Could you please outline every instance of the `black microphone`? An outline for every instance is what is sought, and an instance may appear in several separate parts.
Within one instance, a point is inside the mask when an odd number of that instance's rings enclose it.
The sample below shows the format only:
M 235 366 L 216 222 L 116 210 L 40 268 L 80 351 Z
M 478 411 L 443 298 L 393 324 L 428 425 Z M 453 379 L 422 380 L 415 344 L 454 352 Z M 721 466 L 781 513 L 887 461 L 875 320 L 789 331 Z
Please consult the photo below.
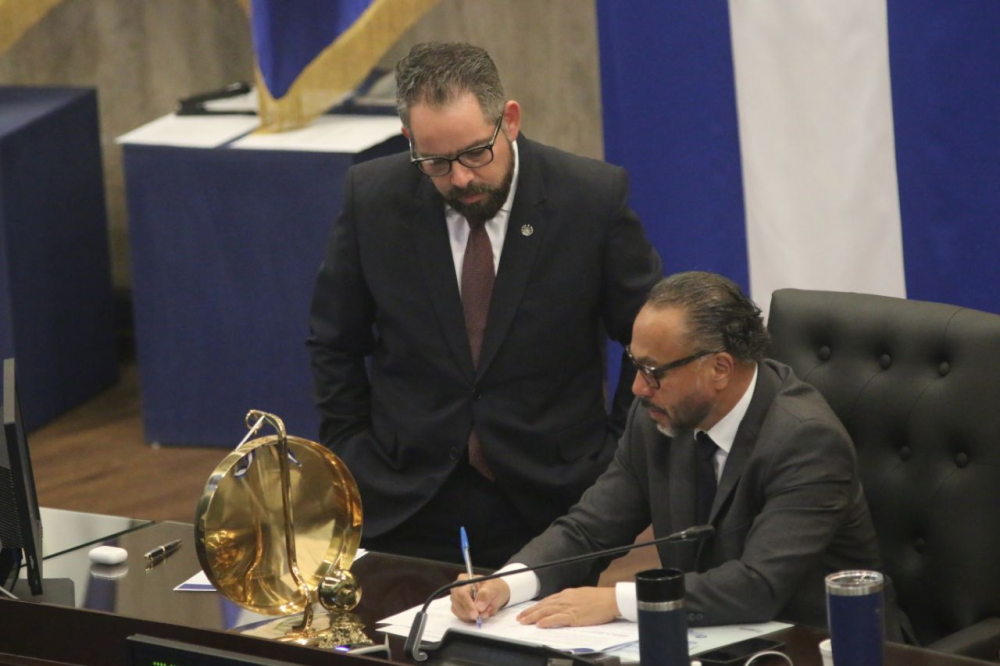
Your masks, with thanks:
M 429 658 L 429 654 L 420 649 L 421 638 L 425 628 L 428 606 L 443 593 L 454 588 L 509 576 L 529 571 L 533 571 L 621 554 L 637 548 L 673 542 L 694 541 L 708 538 L 715 534 L 715 528 L 709 524 L 691 527 L 681 531 L 645 542 L 627 545 L 565 558 L 510 571 L 475 577 L 450 583 L 439 588 L 431 593 L 414 619 L 410 632 L 404 644 L 404 652 L 417 662 L 424 662 Z

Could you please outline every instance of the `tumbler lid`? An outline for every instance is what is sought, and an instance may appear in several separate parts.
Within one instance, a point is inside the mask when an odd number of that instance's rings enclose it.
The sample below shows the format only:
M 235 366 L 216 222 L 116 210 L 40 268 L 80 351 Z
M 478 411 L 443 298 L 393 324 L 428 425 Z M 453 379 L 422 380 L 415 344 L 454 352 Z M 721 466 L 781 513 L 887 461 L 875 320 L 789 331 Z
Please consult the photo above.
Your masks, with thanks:
M 884 584 L 884 578 L 882 574 L 876 571 L 858 570 L 849 570 L 829 574 L 826 578 L 826 589 L 828 595 L 841 596 L 862 596 L 882 592 Z
M 671 568 L 653 569 L 635 573 L 637 600 L 643 602 L 665 602 L 683 600 L 685 594 L 684 573 L 678 569 Z

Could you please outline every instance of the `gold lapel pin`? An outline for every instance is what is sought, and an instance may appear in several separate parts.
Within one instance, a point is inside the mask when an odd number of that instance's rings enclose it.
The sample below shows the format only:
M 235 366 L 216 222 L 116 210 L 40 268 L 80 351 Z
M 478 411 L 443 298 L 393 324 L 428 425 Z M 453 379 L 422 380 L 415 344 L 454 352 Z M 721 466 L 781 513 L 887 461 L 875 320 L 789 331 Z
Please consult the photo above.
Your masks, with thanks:
M 521 226 L 520 231 L 523 236 L 527 237 L 531 236 L 534 232 L 533 226 L 529 224 L 525 224 Z

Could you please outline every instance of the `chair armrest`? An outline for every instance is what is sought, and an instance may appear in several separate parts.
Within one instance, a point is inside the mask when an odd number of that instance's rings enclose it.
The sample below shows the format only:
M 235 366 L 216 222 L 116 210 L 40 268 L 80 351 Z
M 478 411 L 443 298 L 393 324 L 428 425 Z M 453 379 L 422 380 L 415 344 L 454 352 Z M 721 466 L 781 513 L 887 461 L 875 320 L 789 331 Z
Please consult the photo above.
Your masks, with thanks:
M 944 637 L 926 646 L 930 650 L 989 660 L 996 661 L 1000 652 L 1000 618 L 990 617 L 981 621 L 976 624 Z

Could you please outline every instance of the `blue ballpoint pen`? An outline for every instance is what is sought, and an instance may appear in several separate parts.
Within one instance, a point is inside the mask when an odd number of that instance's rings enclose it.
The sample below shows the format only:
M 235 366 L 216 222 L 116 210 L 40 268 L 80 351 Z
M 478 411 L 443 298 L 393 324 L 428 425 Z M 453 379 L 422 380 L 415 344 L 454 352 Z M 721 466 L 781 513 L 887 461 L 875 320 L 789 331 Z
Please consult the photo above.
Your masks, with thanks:
M 460 529 L 460 538 L 463 557 L 469 577 L 474 577 L 473 569 L 472 565 L 468 537 L 463 525 Z M 482 626 L 482 621 L 481 616 L 477 613 L 476 623 L 480 630 Z M 476 597 L 476 589 L 473 585 L 471 594 L 474 602 Z

